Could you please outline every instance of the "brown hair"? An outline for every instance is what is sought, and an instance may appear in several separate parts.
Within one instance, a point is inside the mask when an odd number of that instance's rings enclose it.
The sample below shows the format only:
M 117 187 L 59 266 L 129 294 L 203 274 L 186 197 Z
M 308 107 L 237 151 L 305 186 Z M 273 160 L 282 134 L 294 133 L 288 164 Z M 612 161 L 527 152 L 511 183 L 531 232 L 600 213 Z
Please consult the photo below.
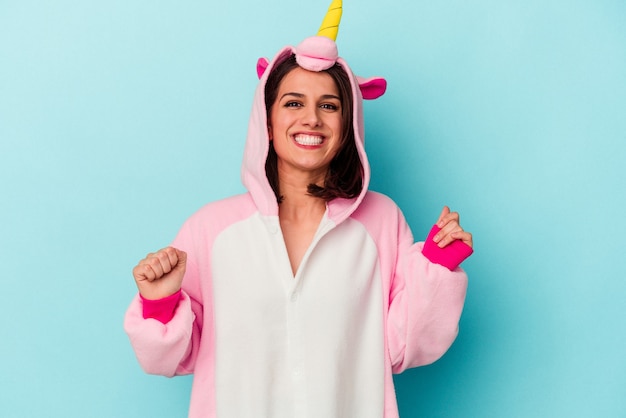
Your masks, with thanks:
M 355 143 L 355 137 L 353 125 L 353 109 L 352 90 L 348 76 L 344 70 L 338 63 L 326 71 L 333 79 L 338 89 L 341 103 L 342 115 L 342 132 L 341 147 L 331 162 L 322 187 L 313 183 L 308 185 L 308 194 L 329 201 L 335 198 L 355 198 L 361 193 L 363 185 L 363 170 Z M 265 103 L 267 114 L 267 120 L 269 121 L 272 107 L 276 99 L 281 81 L 287 74 L 298 66 L 293 54 L 275 67 L 269 75 L 265 88 Z M 279 203 L 284 199 L 280 194 L 277 163 L 277 156 L 271 141 L 269 151 L 266 161 L 266 175 Z

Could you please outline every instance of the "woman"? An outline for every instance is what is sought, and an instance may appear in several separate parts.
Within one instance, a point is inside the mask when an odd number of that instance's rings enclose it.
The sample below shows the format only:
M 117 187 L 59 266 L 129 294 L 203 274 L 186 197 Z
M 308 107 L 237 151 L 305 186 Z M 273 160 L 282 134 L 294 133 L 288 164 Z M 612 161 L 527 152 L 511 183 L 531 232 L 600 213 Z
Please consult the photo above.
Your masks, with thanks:
M 279 204 L 279 220 L 294 276 L 303 256 L 309 246 L 326 210 L 326 202 L 337 197 L 352 198 L 358 196 L 362 189 L 362 176 L 360 163 L 355 145 L 351 119 L 350 80 L 338 65 L 322 72 L 313 72 L 305 70 L 298 66 L 295 56 L 291 56 L 277 67 L 270 75 L 266 88 L 265 102 L 267 110 L 270 147 L 265 169 Z M 343 95 L 338 91 L 341 85 Z
M 389 198 L 367 190 L 370 172 L 363 146 L 362 95 L 373 99 L 385 90 L 380 81 L 361 82 L 337 54 L 334 40 L 317 36 L 281 50 L 271 62 L 261 61 L 258 72 L 263 74 L 255 96 L 241 175 L 248 193 L 209 204 L 190 217 L 170 247 L 149 255 L 132 270 L 140 293 L 126 314 L 125 327 L 142 366 L 149 373 L 168 375 L 195 373 L 189 417 L 398 417 L 392 374 L 434 361 L 446 351 L 456 336 L 467 283 L 466 275 L 457 265 L 471 253 L 472 237 L 460 227 L 458 214 L 444 208 L 427 242 L 415 244 L 401 212 Z

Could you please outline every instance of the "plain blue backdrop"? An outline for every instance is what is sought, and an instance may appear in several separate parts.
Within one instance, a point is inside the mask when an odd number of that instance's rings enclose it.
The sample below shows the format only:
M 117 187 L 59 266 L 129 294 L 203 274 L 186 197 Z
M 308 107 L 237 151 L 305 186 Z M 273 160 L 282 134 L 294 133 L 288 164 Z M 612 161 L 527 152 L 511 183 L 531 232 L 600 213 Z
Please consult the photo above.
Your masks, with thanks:
M 365 104 L 367 145 L 373 171 L 372 189 L 387 193 L 402 207 L 417 239 L 422 239 L 445 203 L 461 213 L 462 225 L 474 234 L 476 254 L 464 264 L 471 280 L 459 337 L 448 353 L 436 363 L 396 377 L 401 417 L 626 417 L 626 275 L 624 270 L 626 226 L 626 3 L 622 0 L 398 1 L 348 0 L 337 42 L 341 54 L 361 76 L 384 75 L 390 84 L 385 97 Z M 240 192 L 239 170 L 256 76 L 256 59 L 315 34 L 330 0 L 213 1 L 60 1 L 0 0 L 0 417 L 186 417 L 191 379 L 148 376 L 141 371 L 121 326 L 124 311 L 136 291 L 130 270 L 146 253 L 167 245 L 185 219 L 204 203 Z

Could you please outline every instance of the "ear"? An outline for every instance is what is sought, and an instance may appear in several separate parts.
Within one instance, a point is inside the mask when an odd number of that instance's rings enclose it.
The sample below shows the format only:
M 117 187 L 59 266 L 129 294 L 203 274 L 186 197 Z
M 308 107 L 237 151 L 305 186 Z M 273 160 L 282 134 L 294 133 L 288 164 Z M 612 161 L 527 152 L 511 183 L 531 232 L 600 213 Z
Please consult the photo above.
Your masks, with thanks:
M 376 99 L 382 96 L 386 92 L 387 83 L 385 79 L 381 77 L 377 77 L 365 78 L 357 76 L 356 79 L 359 85 L 362 95 L 364 99 L 371 100 Z
M 258 77 L 259 79 L 262 77 L 266 70 L 269 64 L 269 62 L 267 58 L 262 57 L 258 59 L 256 68 Z

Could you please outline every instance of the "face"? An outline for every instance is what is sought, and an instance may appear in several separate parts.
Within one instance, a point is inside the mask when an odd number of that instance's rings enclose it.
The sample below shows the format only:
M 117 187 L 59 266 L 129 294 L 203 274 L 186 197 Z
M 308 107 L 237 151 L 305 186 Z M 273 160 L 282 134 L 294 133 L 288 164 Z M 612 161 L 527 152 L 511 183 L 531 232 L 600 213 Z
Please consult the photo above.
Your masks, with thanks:
M 279 176 L 292 175 L 304 175 L 317 184 L 323 181 L 330 163 L 340 149 L 342 134 L 342 106 L 336 84 L 330 75 L 324 72 L 313 72 L 297 67 L 286 75 L 280 83 L 276 100 L 272 106 L 268 126 L 269 136 L 273 143 L 278 159 Z

